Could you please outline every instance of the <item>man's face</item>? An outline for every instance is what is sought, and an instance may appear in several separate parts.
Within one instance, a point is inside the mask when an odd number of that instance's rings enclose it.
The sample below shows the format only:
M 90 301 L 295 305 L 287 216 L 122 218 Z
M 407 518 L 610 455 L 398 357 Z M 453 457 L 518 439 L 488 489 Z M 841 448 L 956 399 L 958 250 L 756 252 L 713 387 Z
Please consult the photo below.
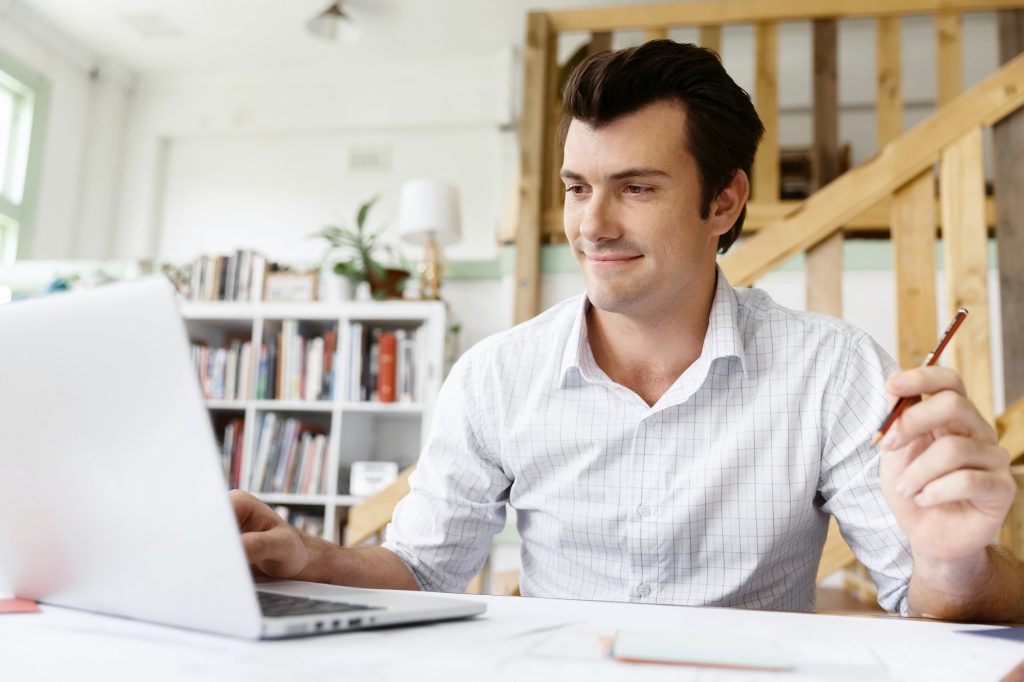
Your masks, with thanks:
M 685 146 L 686 114 L 681 104 L 661 101 L 595 129 L 575 119 L 570 124 L 565 144 L 562 177 L 566 187 L 564 230 L 583 275 L 591 303 L 602 311 L 650 316 L 677 307 L 692 280 L 713 270 L 717 237 L 700 216 L 701 190 L 696 162 Z

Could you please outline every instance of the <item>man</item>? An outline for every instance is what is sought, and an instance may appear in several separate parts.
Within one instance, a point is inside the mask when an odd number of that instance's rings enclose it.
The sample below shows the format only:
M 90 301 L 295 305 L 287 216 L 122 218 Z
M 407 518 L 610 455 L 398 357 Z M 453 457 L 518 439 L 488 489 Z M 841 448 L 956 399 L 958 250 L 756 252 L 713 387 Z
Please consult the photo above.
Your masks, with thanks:
M 526 595 L 678 604 L 809 610 L 814 606 L 814 578 L 831 513 L 853 549 L 873 573 L 882 606 L 905 614 L 1009 621 L 1022 619 L 1022 572 L 1014 559 L 992 544 L 1016 490 L 995 434 L 965 397 L 957 375 L 939 367 L 889 375 L 895 363 L 862 332 L 831 318 L 783 309 L 758 290 L 733 290 L 715 265 L 716 251 L 725 252 L 741 231 L 753 159 L 763 128 L 746 94 L 728 77 L 714 53 L 692 46 L 657 40 L 640 47 L 597 55 L 580 65 L 565 88 L 563 128 L 566 236 L 586 282 L 586 294 L 553 307 L 533 320 L 478 344 L 457 363 L 439 395 L 435 422 L 414 477 L 381 548 L 344 549 L 301 535 L 248 494 L 232 493 L 245 545 L 253 567 L 269 576 L 375 587 L 460 591 L 480 568 L 509 503 L 517 509 L 523 556 L 522 591 Z M 885 389 L 894 396 L 928 394 L 932 397 L 907 410 L 877 451 L 868 442 L 888 408 Z

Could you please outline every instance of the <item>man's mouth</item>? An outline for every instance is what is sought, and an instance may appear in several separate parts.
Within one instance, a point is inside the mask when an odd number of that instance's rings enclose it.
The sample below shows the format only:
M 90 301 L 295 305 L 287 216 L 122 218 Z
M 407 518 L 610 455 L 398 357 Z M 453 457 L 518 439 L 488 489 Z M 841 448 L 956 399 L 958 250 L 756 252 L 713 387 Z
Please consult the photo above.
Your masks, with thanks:
M 587 254 L 586 256 L 589 261 L 600 264 L 610 264 L 623 263 L 636 260 L 642 257 L 641 255 L 619 254 Z

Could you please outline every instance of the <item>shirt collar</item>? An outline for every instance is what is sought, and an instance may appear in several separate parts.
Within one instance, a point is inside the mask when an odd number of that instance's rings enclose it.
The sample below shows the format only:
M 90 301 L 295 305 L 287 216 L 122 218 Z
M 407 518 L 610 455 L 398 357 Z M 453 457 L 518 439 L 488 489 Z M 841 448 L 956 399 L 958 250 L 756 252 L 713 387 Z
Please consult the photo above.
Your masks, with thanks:
M 694 364 L 710 365 L 711 361 L 720 358 L 737 357 L 745 377 L 747 372 L 743 337 L 739 326 L 738 303 L 735 291 L 729 283 L 720 268 L 716 268 L 716 287 L 709 318 L 709 322 L 700 357 Z M 585 293 L 577 307 L 572 327 L 563 352 L 560 373 L 560 386 L 564 387 L 571 371 L 576 370 L 588 381 L 594 381 L 600 371 L 595 361 L 588 341 L 586 325 L 586 314 L 591 304 Z

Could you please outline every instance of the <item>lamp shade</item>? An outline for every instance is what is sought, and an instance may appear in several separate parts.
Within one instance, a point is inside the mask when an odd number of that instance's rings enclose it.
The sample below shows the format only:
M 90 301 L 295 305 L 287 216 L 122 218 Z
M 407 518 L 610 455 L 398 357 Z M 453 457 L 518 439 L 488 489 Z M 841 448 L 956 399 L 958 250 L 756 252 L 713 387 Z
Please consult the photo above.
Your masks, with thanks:
M 426 245 L 432 236 L 439 247 L 456 242 L 461 238 L 461 226 L 458 191 L 453 185 L 440 181 L 420 179 L 409 181 L 403 184 L 400 190 L 397 233 L 407 242 L 420 245 Z

